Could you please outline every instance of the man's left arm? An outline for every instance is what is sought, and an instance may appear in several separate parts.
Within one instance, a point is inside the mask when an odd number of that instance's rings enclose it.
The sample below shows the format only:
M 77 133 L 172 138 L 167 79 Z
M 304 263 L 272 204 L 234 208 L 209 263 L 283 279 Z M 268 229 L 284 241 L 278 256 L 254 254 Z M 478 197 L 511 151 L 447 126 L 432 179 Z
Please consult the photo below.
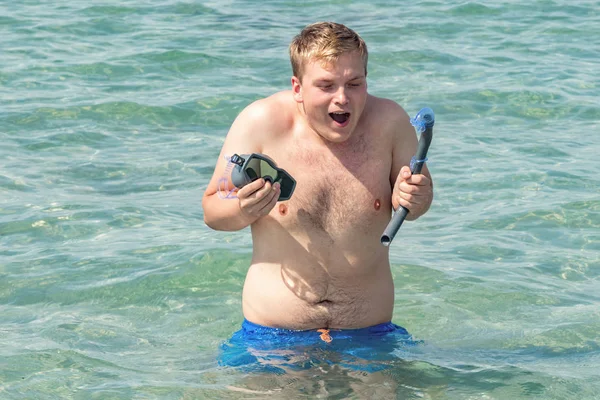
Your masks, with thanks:
M 390 177 L 390 182 L 392 186 L 392 205 L 395 211 L 400 205 L 410 210 L 405 220 L 415 220 L 428 211 L 433 199 L 433 185 L 430 173 L 426 165 L 424 164 L 420 173 L 412 175 L 410 168 L 410 162 L 416 152 L 418 144 L 417 136 L 413 127 L 410 123 L 410 118 L 403 109 L 397 116 L 393 129 L 392 161 L 392 165 Z

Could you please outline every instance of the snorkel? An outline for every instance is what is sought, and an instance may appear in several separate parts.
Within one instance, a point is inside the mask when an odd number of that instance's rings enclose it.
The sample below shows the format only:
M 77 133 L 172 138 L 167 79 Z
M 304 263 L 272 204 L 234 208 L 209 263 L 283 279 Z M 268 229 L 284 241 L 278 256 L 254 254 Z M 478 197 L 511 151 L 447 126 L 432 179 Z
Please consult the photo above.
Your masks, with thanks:
M 427 160 L 426 155 L 432 139 L 432 133 L 435 120 L 433 110 L 429 108 L 422 108 L 410 121 L 420 135 L 417 152 L 411 161 L 410 169 L 412 174 L 419 174 L 425 161 Z M 401 205 L 393 216 L 391 220 L 388 224 L 381 237 L 381 244 L 388 247 L 410 211 Z

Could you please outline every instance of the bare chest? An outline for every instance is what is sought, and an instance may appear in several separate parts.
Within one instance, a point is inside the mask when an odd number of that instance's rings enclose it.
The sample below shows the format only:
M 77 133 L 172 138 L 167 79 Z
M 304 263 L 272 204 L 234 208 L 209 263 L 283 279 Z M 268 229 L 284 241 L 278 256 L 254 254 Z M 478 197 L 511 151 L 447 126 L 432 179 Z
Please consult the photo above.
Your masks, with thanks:
M 324 232 L 331 236 L 344 235 L 350 232 L 355 234 L 360 232 L 369 233 L 382 216 L 389 216 L 391 190 L 389 180 L 391 156 L 380 152 L 375 147 L 359 146 L 354 151 L 334 154 L 330 152 L 304 148 L 297 148 L 288 154 L 285 162 L 287 170 L 293 175 L 297 182 L 296 189 L 293 196 L 289 201 L 280 204 L 274 210 L 274 216 L 290 229 L 297 229 L 310 232 Z

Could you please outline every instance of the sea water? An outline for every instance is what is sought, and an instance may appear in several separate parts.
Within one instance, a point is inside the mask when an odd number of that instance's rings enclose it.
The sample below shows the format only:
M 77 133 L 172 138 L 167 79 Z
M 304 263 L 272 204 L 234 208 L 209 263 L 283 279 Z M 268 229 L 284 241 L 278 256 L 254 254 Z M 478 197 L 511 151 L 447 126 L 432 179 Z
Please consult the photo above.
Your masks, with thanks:
M 194 399 L 267 398 L 594 399 L 600 397 L 600 100 L 600 2 L 591 0 L 475 1 L 233 1 L 115 0 L 94 1 L 0 0 L 0 399 Z M 302 373 L 252 374 L 217 366 L 218 346 L 241 326 L 241 289 L 251 256 L 250 231 L 214 232 L 204 225 L 201 199 L 229 126 L 240 111 L 252 101 L 291 86 L 287 45 L 303 26 L 323 19 L 345 23 L 365 38 L 370 50 L 368 83 L 371 94 L 396 100 L 412 116 L 425 105 L 435 110 L 436 120 L 428 164 L 434 179 L 435 201 L 426 216 L 403 225 L 390 249 L 396 296 L 394 322 L 407 328 L 424 345 L 398 351 L 397 358 L 380 374 L 358 373 L 324 361 Z

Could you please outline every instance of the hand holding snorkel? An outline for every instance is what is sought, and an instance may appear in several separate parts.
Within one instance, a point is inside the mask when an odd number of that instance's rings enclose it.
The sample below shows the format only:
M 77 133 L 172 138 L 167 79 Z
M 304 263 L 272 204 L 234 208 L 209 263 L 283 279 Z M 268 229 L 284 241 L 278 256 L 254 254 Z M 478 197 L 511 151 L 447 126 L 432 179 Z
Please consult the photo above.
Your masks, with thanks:
M 421 135 L 419 141 L 417 152 L 411 161 L 410 172 L 410 176 L 405 168 L 401 170 L 399 179 L 402 186 L 402 180 L 411 179 L 414 174 L 420 174 L 422 167 L 426 160 L 426 155 L 432 139 L 432 132 L 435 120 L 433 111 L 429 108 L 424 108 L 419 111 L 415 117 L 411 119 L 411 123 Z M 400 206 L 396 211 L 381 237 L 381 243 L 385 246 L 389 246 L 394 238 L 409 212 L 407 208 Z M 397 181 L 395 186 L 399 184 Z

